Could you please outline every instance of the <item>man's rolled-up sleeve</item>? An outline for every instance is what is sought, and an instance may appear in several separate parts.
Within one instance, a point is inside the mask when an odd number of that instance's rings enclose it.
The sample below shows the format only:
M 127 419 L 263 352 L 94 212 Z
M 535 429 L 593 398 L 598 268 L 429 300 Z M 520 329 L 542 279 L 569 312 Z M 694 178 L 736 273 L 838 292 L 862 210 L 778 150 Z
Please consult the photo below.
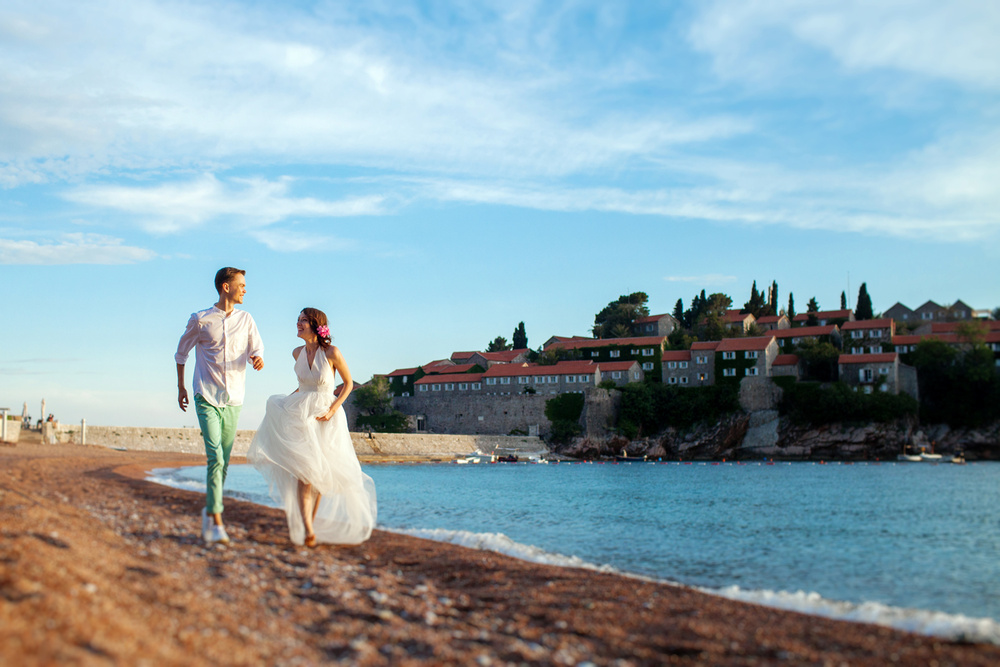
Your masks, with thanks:
M 175 362 L 181 365 L 185 365 L 190 352 L 197 343 L 199 331 L 197 314 L 192 314 L 180 339 L 178 345 L 175 355 Z

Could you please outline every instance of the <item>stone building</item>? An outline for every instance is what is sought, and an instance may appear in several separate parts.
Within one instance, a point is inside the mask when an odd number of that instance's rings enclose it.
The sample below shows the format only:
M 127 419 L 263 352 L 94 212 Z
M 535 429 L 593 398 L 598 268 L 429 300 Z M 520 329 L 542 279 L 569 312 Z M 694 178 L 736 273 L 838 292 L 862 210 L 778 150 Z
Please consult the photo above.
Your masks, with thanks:
M 676 319 L 670 314 L 659 314 L 639 318 L 634 321 L 632 325 L 632 331 L 633 335 L 638 337 L 645 336 L 669 336 L 679 325 Z
M 841 327 L 844 323 L 854 321 L 855 319 L 853 311 L 849 309 L 837 309 L 839 310 L 821 311 L 815 313 L 817 324 L 823 326 L 833 324 Z M 795 316 L 792 321 L 793 326 L 807 326 L 810 313 L 802 313 Z
M 872 394 L 876 389 L 893 394 L 904 392 L 918 399 L 916 372 L 914 368 L 901 364 L 899 354 L 891 352 L 872 354 L 843 354 L 838 359 L 840 380 L 859 391 Z
M 761 331 L 768 332 L 779 330 L 785 330 L 791 328 L 791 322 L 785 314 L 775 315 L 764 316 L 757 318 L 756 323 L 758 327 Z
M 842 328 L 844 339 L 844 351 L 854 354 L 868 353 L 875 354 L 891 351 L 892 338 L 895 334 L 895 321 L 891 318 L 856 321 L 845 323 Z
M 778 355 L 779 351 L 774 335 L 756 337 L 723 339 L 715 349 L 715 368 L 716 382 L 738 381 L 744 377 L 770 376 L 773 362 Z
M 802 341 L 810 339 L 831 344 L 838 349 L 842 349 L 842 335 L 837 325 L 832 324 L 809 327 L 805 326 L 767 332 L 774 336 L 782 353 L 791 353 Z

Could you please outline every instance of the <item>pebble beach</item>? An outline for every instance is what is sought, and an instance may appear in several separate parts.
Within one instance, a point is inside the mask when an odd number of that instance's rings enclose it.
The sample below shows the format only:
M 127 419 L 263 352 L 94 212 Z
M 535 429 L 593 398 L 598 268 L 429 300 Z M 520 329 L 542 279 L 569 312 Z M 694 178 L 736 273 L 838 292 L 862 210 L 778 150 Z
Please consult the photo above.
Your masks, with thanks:
M 151 469 L 203 464 L 204 456 L 166 452 L 119 451 L 95 445 L 43 445 L 24 432 L 19 443 L 0 447 L 0 665 L 96 664 L 170 664 L 543 665 L 778 664 L 839 665 L 1000 665 L 1000 646 L 942 640 L 881 627 L 827 619 L 719 598 L 692 589 L 599 572 L 524 562 L 507 556 L 381 531 L 361 546 L 307 549 L 290 544 L 283 514 L 274 509 L 228 499 L 225 515 L 232 544 L 205 547 L 198 536 L 202 494 L 157 485 L 145 479 Z

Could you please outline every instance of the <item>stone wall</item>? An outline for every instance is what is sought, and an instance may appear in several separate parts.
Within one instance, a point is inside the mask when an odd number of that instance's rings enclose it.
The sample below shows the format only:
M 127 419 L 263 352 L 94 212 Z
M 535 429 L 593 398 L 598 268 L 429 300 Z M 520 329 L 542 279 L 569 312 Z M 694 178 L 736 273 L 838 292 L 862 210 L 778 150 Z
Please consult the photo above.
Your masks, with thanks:
M 617 390 L 611 391 L 599 388 L 588 390 L 581 418 L 584 435 L 588 437 L 603 438 L 608 436 L 611 428 L 615 425 L 621 402 L 621 392 Z
M 551 424 L 544 414 L 545 402 L 553 396 L 547 394 L 473 395 L 449 396 L 442 392 L 435 392 L 430 396 L 395 397 L 392 402 L 395 408 L 408 415 L 425 417 L 425 430 L 430 433 L 441 434 L 471 434 L 476 435 L 507 434 L 517 430 L 527 433 L 532 432 L 531 427 L 537 426 L 539 435 L 544 436 L 550 432 Z
M 350 433 L 356 452 L 360 455 L 450 458 L 456 455 L 465 455 L 480 451 L 484 453 L 497 452 L 523 455 L 548 452 L 544 442 L 534 437 L 426 434 L 380 434 Z M 204 447 L 200 430 L 196 428 L 168 428 L 93 426 L 87 425 L 86 444 L 131 450 L 204 454 Z M 255 430 L 238 430 L 233 455 L 244 456 L 255 434 Z M 79 425 L 74 434 L 63 441 L 80 443 Z

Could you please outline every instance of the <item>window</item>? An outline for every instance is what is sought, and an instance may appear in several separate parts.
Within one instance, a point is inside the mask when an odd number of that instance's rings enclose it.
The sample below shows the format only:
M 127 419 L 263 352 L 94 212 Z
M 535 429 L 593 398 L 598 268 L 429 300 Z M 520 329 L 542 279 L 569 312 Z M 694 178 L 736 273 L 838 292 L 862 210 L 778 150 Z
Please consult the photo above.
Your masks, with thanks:
M 432 385 L 432 390 L 435 391 L 440 391 L 441 389 L 441 385 L 439 384 L 436 384 Z
M 733 351 L 729 351 L 727 352 L 723 352 L 722 355 L 723 359 L 728 360 L 734 360 L 736 357 L 736 353 Z
M 548 381 L 550 384 L 554 384 L 558 382 L 558 377 L 556 376 L 548 376 Z
M 475 390 L 480 390 L 481 388 L 481 383 L 472 383 L 472 389 Z
M 509 377 L 504 377 L 500 378 L 500 384 L 505 385 L 509 385 L 510 383 L 511 378 Z
M 696 363 L 701 364 L 706 364 L 709 357 L 705 356 L 697 356 L 696 359 Z
M 863 354 L 865 350 L 861 347 L 857 347 L 859 348 L 852 348 L 851 350 L 851 354 Z
M 924 320 L 932 320 L 934 316 L 933 317 L 933 313 L 925 312 L 921 314 L 921 319 Z
M 454 383 L 446 383 L 445 386 L 445 390 L 450 391 L 454 390 Z
M 642 356 L 653 356 L 654 354 L 654 349 L 652 348 L 643 348 L 642 351 Z
M 873 370 L 869 368 L 859 369 L 859 380 L 862 382 L 873 382 Z
M 637 381 L 641 379 L 641 374 L 638 372 L 633 372 L 633 379 Z M 1000 366 L 1000 360 L 998 360 L 998 366 Z
M 992 350 L 995 351 L 1000 351 L 1000 343 L 993 343 L 992 346 Z
M 567 383 L 575 383 L 576 381 L 576 376 L 572 375 L 569 375 L 565 377 Z
M 647 324 L 646 327 L 646 331 L 653 331 L 654 329 L 654 325 L 652 324 Z
M 528 378 L 524 376 L 518 376 L 517 380 L 519 385 L 520 384 L 527 384 L 529 379 L 530 378 Z
M 690 364 L 686 361 L 682 361 L 677 365 L 682 369 L 687 369 L 689 365 Z
M 757 376 L 758 374 L 758 368 L 756 367 L 752 367 L 750 368 L 746 368 L 745 371 L 744 375 L 747 376 Z
M 872 387 L 871 385 L 867 385 L 863 387 L 863 392 L 866 394 L 871 394 L 872 392 Z
M 677 378 L 672 376 L 669 379 L 669 384 L 677 384 Z
M 609 351 L 609 357 L 614 358 L 619 358 L 620 356 L 621 351 L 619 350 L 613 350 Z
M 793 337 L 791 340 L 792 345 L 797 345 L 800 343 L 801 339 L 802 338 L 797 337 Z
M 879 368 L 878 372 L 880 376 L 883 376 L 888 377 L 890 373 L 888 368 Z
M 468 390 L 468 383 L 459 383 L 458 388 L 462 391 Z
M 402 379 L 402 384 L 404 384 L 404 385 L 408 383 L 408 378 L 407 376 L 403 376 Z
M 882 384 L 878 389 L 882 392 L 888 392 L 889 390 L 889 385 L 887 384 Z
M 859 330 L 853 330 L 851 333 L 851 338 L 854 339 L 859 339 L 863 337 L 863 332 Z
M 677 362 L 673 361 L 669 361 L 667 365 L 669 369 L 676 369 L 677 367 Z
M 600 353 L 598 350 L 595 350 L 591 352 L 591 356 L 594 357 L 598 357 Z
M 589 375 L 580 375 L 578 379 L 580 383 L 588 383 L 591 381 Z
M 680 384 L 687 384 L 688 382 L 688 376 L 684 375 L 686 376 L 682 376 L 679 378 Z
M 702 382 L 707 380 L 707 374 L 705 373 L 699 373 L 698 376 L 699 381 L 703 381 Z
M 646 362 L 642 364 L 642 369 L 645 371 L 649 371 L 653 370 L 654 364 L 651 362 Z
M 757 359 L 758 357 L 758 351 L 745 351 L 743 356 L 747 359 Z
M 880 329 L 876 329 L 871 331 L 871 337 L 877 338 L 881 338 L 883 334 L 882 330 Z
M 486 378 L 486 383 L 488 386 L 491 385 L 495 385 L 496 383 L 496 378 Z
M 422 391 L 426 391 L 428 390 L 428 386 L 426 385 L 420 385 L 419 390 Z
M 882 348 L 881 344 L 876 346 L 872 346 L 869 348 L 869 352 L 874 354 L 876 353 L 880 353 L 882 352 Z
M 736 369 L 734 368 L 725 368 L 727 369 L 723 369 L 723 375 L 726 376 L 735 376 L 736 374 Z
M 615 379 L 621 379 L 621 372 L 619 371 L 615 371 L 613 372 L 612 373 L 612 378 Z

